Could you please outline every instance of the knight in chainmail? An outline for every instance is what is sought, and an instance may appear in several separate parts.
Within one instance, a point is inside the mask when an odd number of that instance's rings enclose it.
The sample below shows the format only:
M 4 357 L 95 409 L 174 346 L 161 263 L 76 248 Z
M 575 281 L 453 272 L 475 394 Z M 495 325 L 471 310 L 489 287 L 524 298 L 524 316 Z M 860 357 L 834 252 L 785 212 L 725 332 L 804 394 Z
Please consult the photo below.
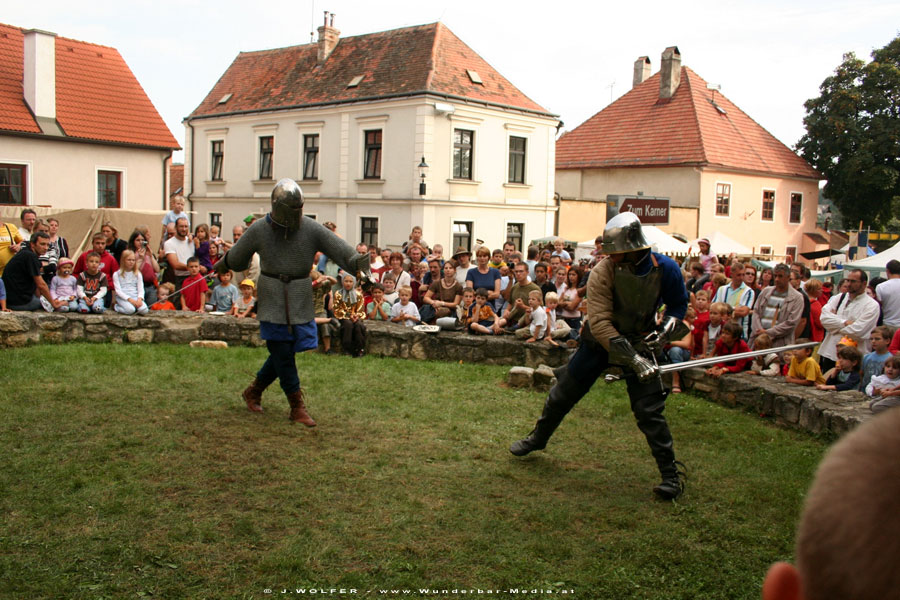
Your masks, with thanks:
M 252 224 L 216 266 L 218 272 L 230 270 L 242 271 L 250 265 L 254 253 L 258 254 L 260 266 L 258 314 L 261 338 L 265 341 L 270 355 L 242 395 L 250 411 L 262 412 L 261 402 L 263 391 L 278 378 L 291 406 L 290 419 L 311 427 L 317 425 L 307 412 L 295 362 L 295 353 L 316 348 L 318 343 L 310 272 L 317 252 L 323 252 L 348 272 L 370 276 L 368 254 L 358 254 L 353 247 L 316 221 L 302 215 L 303 192 L 293 179 L 281 179 L 272 191 L 271 212 Z
M 688 297 L 679 267 L 673 260 L 651 251 L 638 218 L 633 213 L 625 212 L 613 217 L 603 231 L 603 252 L 609 256 L 592 269 L 587 285 L 588 318 L 584 326 L 578 349 L 567 365 L 556 370 L 557 383 L 550 391 L 541 416 L 532 432 L 525 438 L 512 444 L 510 450 L 515 456 L 523 456 L 535 450 L 544 449 L 549 439 L 565 416 L 588 391 L 604 370 L 613 365 L 623 367 L 632 411 L 656 461 L 662 480 L 652 491 L 659 497 L 667 501 L 679 497 L 684 489 L 683 465 L 675 460 L 672 436 L 663 413 L 667 394 L 655 359 L 666 342 L 683 338 L 688 330 L 683 321 L 687 307 Z M 661 323 L 657 324 L 657 311 L 663 304 L 667 308 Z

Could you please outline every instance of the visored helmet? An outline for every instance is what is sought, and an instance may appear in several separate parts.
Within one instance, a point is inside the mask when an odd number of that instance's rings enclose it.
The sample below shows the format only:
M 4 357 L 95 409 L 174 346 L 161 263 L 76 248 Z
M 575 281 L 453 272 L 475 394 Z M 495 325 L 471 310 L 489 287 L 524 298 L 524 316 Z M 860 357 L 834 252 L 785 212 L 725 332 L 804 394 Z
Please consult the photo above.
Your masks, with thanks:
M 622 212 L 608 221 L 604 229 L 602 241 L 602 251 L 606 254 L 618 254 L 651 248 L 644 235 L 640 221 L 633 212 Z
M 302 209 L 304 201 L 302 190 L 293 179 L 287 178 L 278 181 L 271 194 L 271 209 L 270 216 L 273 222 L 292 231 L 299 229 L 302 216 Z

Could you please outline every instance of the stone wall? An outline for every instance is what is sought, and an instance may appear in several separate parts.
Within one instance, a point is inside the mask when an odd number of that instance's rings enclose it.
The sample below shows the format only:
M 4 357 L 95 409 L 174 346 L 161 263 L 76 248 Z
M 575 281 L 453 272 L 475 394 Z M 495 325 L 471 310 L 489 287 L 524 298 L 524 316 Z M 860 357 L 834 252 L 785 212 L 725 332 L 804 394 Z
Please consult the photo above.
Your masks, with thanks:
M 219 316 L 163 311 L 143 316 L 125 316 L 114 313 L 95 315 L 59 313 L 0 313 L 0 347 L 19 347 L 31 344 L 79 341 L 106 343 L 169 343 L 186 344 L 196 340 L 220 340 L 232 345 L 262 346 L 258 321 Z M 744 374 L 728 375 L 715 379 L 708 377 L 702 369 L 690 369 L 682 372 L 682 387 L 703 395 L 720 404 L 746 408 L 788 427 L 820 434 L 841 435 L 871 416 L 865 396 L 859 392 L 828 392 L 784 383 L 783 378 L 766 378 Z M 498 365 L 523 366 L 536 369 L 541 365 L 555 367 L 566 363 L 574 350 L 541 343 L 527 344 L 510 336 L 473 336 L 459 332 L 419 333 L 410 328 L 383 322 L 369 322 L 367 344 L 368 354 L 411 359 L 423 359 Z M 340 342 L 335 338 L 334 347 L 339 350 Z

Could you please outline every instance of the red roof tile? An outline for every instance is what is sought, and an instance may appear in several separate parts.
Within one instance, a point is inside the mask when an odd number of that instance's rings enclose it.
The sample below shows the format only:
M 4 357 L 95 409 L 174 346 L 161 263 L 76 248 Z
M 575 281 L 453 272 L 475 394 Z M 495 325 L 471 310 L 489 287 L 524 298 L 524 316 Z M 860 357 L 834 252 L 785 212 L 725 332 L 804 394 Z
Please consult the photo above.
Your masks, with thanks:
M 57 120 L 67 137 L 173 149 L 179 149 L 178 143 L 129 68 L 116 49 L 56 36 L 56 102 Z M 0 24 L 0 130 L 42 133 L 23 98 L 23 57 L 24 31 L 17 27 Z
M 322 66 L 317 66 L 317 43 L 270 50 L 240 53 L 190 117 L 195 117 L 381 98 L 430 92 L 519 108 L 545 114 L 550 113 L 522 93 L 440 22 L 341 39 Z M 476 71 L 484 84 L 472 83 L 466 70 Z M 357 87 L 347 88 L 352 79 L 360 75 L 364 77 Z M 218 103 L 227 94 L 233 94 L 225 103 Z
M 788 148 L 720 93 L 708 90 L 706 82 L 689 68 L 682 66 L 680 85 L 669 102 L 659 102 L 659 73 L 655 74 L 573 130 L 562 136 L 556 143 L 557 169 L 687 166 L 710 166 L 816 179 L 822 178 L 807 162 Z
M 170 164 L 169 168 L 170 184 L 170 196 L 174 196 L 178 193 L 183 193 L 184 179 L 184 164 Z

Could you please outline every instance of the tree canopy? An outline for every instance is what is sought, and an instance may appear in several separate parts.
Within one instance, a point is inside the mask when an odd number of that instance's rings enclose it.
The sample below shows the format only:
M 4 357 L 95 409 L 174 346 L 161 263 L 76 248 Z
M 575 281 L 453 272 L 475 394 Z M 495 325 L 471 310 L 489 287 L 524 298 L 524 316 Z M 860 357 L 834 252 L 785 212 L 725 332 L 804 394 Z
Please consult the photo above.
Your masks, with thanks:
M 797 147 L 803 157 L 827 178 L 825 194 L 832 199 L 844 216 L 846 224 L 854 226 L 860 221 L 871 226 L 885 226 L 900 210 L 900 35 L 885 46 L 872 52 L 872 61 L 867 63 L 848 52 L 832 76 L 825 79 L 820 87 L 821 96 L 806 101 L 804 122 L 807 132 L 798 142 Z

